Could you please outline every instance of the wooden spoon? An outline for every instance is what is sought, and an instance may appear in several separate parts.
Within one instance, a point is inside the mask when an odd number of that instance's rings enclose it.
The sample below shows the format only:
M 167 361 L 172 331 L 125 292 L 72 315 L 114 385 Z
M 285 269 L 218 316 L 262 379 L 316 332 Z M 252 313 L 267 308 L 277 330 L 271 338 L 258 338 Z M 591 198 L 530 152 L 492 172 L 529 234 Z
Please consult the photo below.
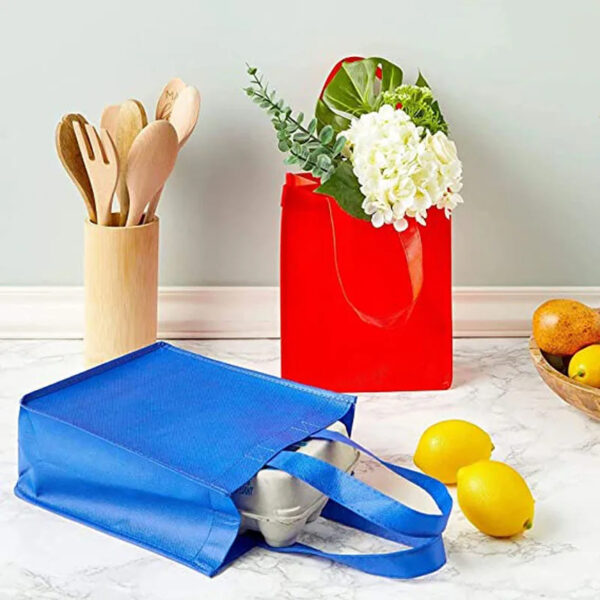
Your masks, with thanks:
M 120 209 L 120 225 L 124 225 L 127 221 L 129 208 L 129 200 L 128 189 L 126 181 L 128 166 L 128 156 L 132 145 L 137 136 L 147 124 L 147 118 L 145 110 L 141 102 L 134 100 L 126 100 L 120 107 L 117 118 L 115 143 L 119 159 L 120 170 L 117 187 Z
M 118 116 L 121 106 L 122 105 L 117 104 L 115 105 L 109 105 L 105 107 L 101 115 L 100 128 L 108 131 L 113 141 L 116 140 L 117 126 Z
M 160 96 L 157 103 L 155 116 L 157 120 L 160 119 L 168 119 L 172 109 L 174 102 L 178 95 L 187 85 L 179 78 L 174 78 L 167 83 Z
M 127 174 L 127 184 L 130 202 L 126 225 L 134 226 L 139 223 L 147 204 L 164 185 L 175 164 L 178 150 L 178 141 L 177 134 L 174 128 L 168 121 L 159 120 L 151 123 L 141 131 L 132 144 L 127 160 L 128 165 Z
M 180 150 L 189 138 L 197 123 L 200 106 L 200 95 L 197 89 L 191 86 L 186 86 L 179 94 L 176 99 L 172 110 L 168 120 L 174 126 L 178 137 L 179 148 Z M 144 218 L 145 223 L 151 222 L 154 217 L 162 192 L 162 187 L 149 203 L 148 209 Z
M 84 128 L 87 121 L 82 115 L 70 113 L 64 116 L 57 126 L 55 138 L 57 151 L 60 161 L 83 197 L 90 221 L 94 223 L 97 221 L 94 196 L 91 184 L 77 141 L 73 127 L 73 122 L 77 122 Z
M 200 106 L 200 95 L 197 89 L 191 86 L 188 86 L 180 92 L 176 99 L 172 110 L 168 120 L 174 127 L 177 133 L 180 148 L 187 142 L 197 123 Z

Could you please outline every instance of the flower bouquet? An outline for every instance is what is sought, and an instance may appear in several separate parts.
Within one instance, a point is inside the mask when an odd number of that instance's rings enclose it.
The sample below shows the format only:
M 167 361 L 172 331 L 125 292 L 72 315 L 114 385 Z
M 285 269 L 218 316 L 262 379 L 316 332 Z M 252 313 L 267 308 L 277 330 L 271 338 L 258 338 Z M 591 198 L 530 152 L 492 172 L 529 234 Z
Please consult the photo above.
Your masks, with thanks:
M 452 375 L 451 276 L 450 215 L 461 201 L 462 167 L 437 100 L 421 73 L 413 85 L 403 84 L 403 71 L 385 59 L 351 57 L 339 62 L 330 74 L 316 104 L 314 117 L 306 125 L 303 113 L 294 113 L 252 66 L 247 69 L 252 82 L 245 93 L 270 114 L 280 150 L 288 155 L 284 161 L 307 172 L 287 175 L 282 197 L 281 271 L 282 376 L 335 390 L 372 391 L 419 389 L 442 389 L 450 386 Z

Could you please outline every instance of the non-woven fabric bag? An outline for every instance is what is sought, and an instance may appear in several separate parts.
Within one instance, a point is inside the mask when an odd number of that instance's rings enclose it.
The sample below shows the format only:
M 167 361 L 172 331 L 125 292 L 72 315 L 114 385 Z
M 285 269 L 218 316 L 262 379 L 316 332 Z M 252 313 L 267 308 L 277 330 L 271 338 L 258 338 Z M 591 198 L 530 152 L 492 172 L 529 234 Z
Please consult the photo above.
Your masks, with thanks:
M 382 555 L 330 554 L 300 543 L 271 550 L 324 557 L 373 574 L 406 579 L 439 569 L 446 562 L 442 536 L 453 502 L 442 483 L 417 472 L 380 461 L 397 475 L 423 488 L 433 498 L 440 511 L 432 515 L 411 509 L 328 463 L 289 448 L 312 437 L 347 444 L 366 452 L 346 436 L 325 429 L 340 420 L 351 433 L 356 398 L 324 391 L 205 358 L 164 343 L 157 343 L 24 396 L 19 413 L 19 478 L 14 491 L 20 498 L 180 562 L 210 576 L 254 546 L 268 547 L 257 533 L 240 533 L 241 516 L 232 496 L 263 468 L 281 469 L 330 497 L 322 516 L 405 545 L 409 548 Z
M 333 198 L 315 192 L 320 181 L 307 173 L 296 174 L 288 173 L 282 190 L 281 207 L 280 281 L 282 377 L 333 390 L 354 392 L 447 389 L 452 383 L 451 222 L 441 209 L 429 209 L 426 226 L 421 226 L 412 219 L 407 230 L 398 233 L 391 225 L 376 229 L 369 222 L 354 217 L 342 210 Z M 337 63 L 326 81 L 326 86 L 344 62 L 358 60 L 352 57 Z

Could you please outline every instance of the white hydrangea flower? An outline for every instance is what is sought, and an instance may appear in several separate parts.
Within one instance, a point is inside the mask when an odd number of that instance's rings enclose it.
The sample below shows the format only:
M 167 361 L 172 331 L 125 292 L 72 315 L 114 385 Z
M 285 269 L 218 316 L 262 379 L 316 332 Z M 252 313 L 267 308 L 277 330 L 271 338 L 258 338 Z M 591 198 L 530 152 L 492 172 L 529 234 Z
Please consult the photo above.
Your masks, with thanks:
M 404 231 L 408 226 L 407 216 L 424 226 L 428 209 L 433 206 L 444 210 L 447 217 L 462 199 L 458 193 L 462 186 L 462 166 L 457 154 L 455 144 L 442 132 L 424 134 L 422 127 L 417 127 L 403 110 L 385 104 L 376 112 L 368 113 L 353 121 L 349 129 L 341 133 L 347 140 L 354 172 L 360 184 L 361 191 L 365 197 L 362 207 L 376 228 L 391 223 L 397 231 Z

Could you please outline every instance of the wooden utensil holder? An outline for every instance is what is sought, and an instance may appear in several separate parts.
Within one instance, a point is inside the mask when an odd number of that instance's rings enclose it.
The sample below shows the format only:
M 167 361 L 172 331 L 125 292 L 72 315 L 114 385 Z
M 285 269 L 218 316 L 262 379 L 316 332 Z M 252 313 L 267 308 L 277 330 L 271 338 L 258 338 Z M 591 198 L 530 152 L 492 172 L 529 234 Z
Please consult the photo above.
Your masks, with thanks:
M 85 332 L 84 345 L 86 365 L 92 366 L 109 360 L 154 342 L 157 334 L 158 243 L 159 223 L 157 218 L 147 224 L 131 227 L 117 227 L 119 214 L 112 214 L 112 226 L 101 226 L 86 220 L 85 227 Z

